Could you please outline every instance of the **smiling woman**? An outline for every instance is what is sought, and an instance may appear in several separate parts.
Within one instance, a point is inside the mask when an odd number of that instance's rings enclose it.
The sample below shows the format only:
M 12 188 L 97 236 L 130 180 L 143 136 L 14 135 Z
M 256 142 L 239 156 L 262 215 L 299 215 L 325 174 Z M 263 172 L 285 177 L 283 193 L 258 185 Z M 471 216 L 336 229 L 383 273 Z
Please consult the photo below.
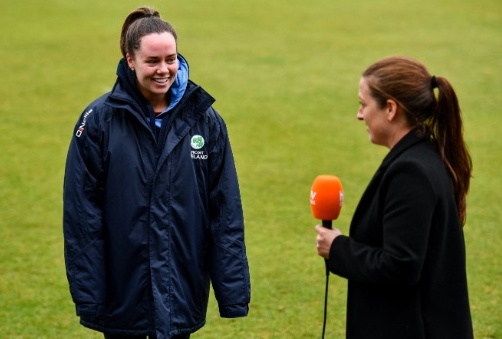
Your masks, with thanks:
M 153 122 L 156 116 L 174 106 L 179 100 L 184 90 L 183 86 L 175 85 L 172 92 L 179 94 L 173 97 L 169 91 L 177 78 L 178 69 L 180 65 L 177 52 L 177 34 L 173 26 L 160 18 L 158 12 L 147 8 L 142 8 L 131 13 L 126 19 L 123 25 L 120 40 L 120 49 L 130 71 L 134 73 L 138 89 L 142 95 L 152 107 L 155 114 L 150 117 Z M 181 83 L 187 80 L 188 67 L 184 58 L 181 63 L 183 68 L 180 73 Z M 141 16 L 144 11 L 146 16 Z M 176 89 L 181 88 L 181 93 Z
M 132 71 L 136 72 L 139 90 L 143 95 L 152 105 L 155 112 L 161 112 L 167 108 L 169 99 L 166 95 L 171 86 L 175 80 L 178 68 L 178 63 L 175 39 L 171 33 L 166 32 L 158 34 L 151 34 L 143 37 L 139 49 L 125 55 L 128 65 Z
M 211 282 L 223 318 L 246 317 L 250 298 L 250 279 L 244 239 L 243 213 L 236 170 L 225 122 L 212 106 L 214 99 L 201 87 L 189 80 L 187 62 L 177 51 L 177 35 L 171 25 L 161 19 L 158 13 L 150 8 L 138 8 L 125 19 L 120 40 L 122 55 L 117 71 L 118 78 L 112 90 L 94 101 L 85 109 L 75 127 L 67 159 L 64 187 L 64 230 L 66 270 L 72 297 L 82 325 L 101 332 L 109 339 L 126 338 L 187 338 L 204 325 Z

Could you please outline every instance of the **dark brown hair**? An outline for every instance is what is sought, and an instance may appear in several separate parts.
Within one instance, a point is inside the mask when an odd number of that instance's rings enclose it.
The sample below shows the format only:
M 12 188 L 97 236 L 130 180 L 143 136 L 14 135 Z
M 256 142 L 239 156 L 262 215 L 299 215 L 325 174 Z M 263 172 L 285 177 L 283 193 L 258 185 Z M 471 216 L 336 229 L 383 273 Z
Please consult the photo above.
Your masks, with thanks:
M 367 81 L 371 94 L 383 108 L 389 98 L 394 100 L 405 113 L 408 123 L 422 133 L 430 136 L 430 140 L 439 153 L 452 178 L 457 206 L 462 225 L 466 222 L 466 198 L 470 182 L 472 167 L 472 161 L 463 137 L 463 126 L 460 108 L 456 94 L 451 85 L 446 78 L 431 75 L 423 64 L 413 59 L 406 57 L 388 57 L 373 64 L 366 69 L 362 75 Z M 435 93 L 435 88 L 437 88 L 437 99 Z
M 126 57 L 127 52 L 130 56 L 134 56 L 134 52 L 140 48 L 140 41 L 143 36 L 154 33 L 158 33 L 158 34 L 166 32 L 171 33 L 177 42 L 177 34 L 173 26 L 160 18 L 159 12 L 152 8 L 148 7 L 140 7 L 130 13 L 125 20 L 122 27 L 120 41 L 120 48 L 123 56 Z

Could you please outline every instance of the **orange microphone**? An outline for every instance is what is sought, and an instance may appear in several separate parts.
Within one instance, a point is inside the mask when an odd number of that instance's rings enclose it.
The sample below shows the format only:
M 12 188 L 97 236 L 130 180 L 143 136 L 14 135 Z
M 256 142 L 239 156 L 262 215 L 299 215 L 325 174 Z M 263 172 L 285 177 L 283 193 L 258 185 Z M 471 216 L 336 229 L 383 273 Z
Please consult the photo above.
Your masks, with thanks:
M 322 225 L 327 228 L 332 229 L 332 221 L 338 218 L 341 209 L 343 205 L 343 201 L 344 197 L 342 185 L 340 180 L 338 177 L 331 175 L 320 175 L 315 178 L 310 193 L 310 203 L 313 216 L 317 219 L 322 220 Z
M 331 229 L 332 227 L 332 220 L 337 219 L 342 208 L 344 196 L 341 182 L 338 177 L 331 175 L 318 175 L 315 179 L 311 188 L 310 197 L 310 203 L 313 216 L 317 219 L 322 220 L 322 226 Z M 327 312 L 328 290 L 330 272 L 328 259 L 325 259 L 326 284 L 325 287 L 324 314 L 323 329 L 321 338 L 324 338 L 327 319 Z

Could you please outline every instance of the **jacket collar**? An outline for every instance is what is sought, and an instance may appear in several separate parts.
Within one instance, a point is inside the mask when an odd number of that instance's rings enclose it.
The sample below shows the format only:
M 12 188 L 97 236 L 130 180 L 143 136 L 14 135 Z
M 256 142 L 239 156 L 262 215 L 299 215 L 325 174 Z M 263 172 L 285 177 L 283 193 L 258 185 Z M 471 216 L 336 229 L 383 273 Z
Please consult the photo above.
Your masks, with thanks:
M 385 157 L 381 165 L 381 168 L 387 168 L 394 160 L 396 158 L 402 153 L 414 145 L 424 140 L 423 137 L 418 136 L 418 129 L 413 129 L 396 143 L 396 144 Z

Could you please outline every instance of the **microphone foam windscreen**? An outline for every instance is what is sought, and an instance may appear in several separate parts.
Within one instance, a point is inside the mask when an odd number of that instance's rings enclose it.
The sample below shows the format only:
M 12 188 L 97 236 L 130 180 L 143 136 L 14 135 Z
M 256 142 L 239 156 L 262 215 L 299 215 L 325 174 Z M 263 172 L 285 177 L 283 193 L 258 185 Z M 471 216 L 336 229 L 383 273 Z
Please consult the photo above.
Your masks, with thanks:
M 315 179 L 310 192 L 310 203 L 313 216 L 317 219 L 324 220 L 334 220 L 338 218 L 343 202 L 343 190 L 341 182 L 338 177 L 331 175 L 318 175 Z

